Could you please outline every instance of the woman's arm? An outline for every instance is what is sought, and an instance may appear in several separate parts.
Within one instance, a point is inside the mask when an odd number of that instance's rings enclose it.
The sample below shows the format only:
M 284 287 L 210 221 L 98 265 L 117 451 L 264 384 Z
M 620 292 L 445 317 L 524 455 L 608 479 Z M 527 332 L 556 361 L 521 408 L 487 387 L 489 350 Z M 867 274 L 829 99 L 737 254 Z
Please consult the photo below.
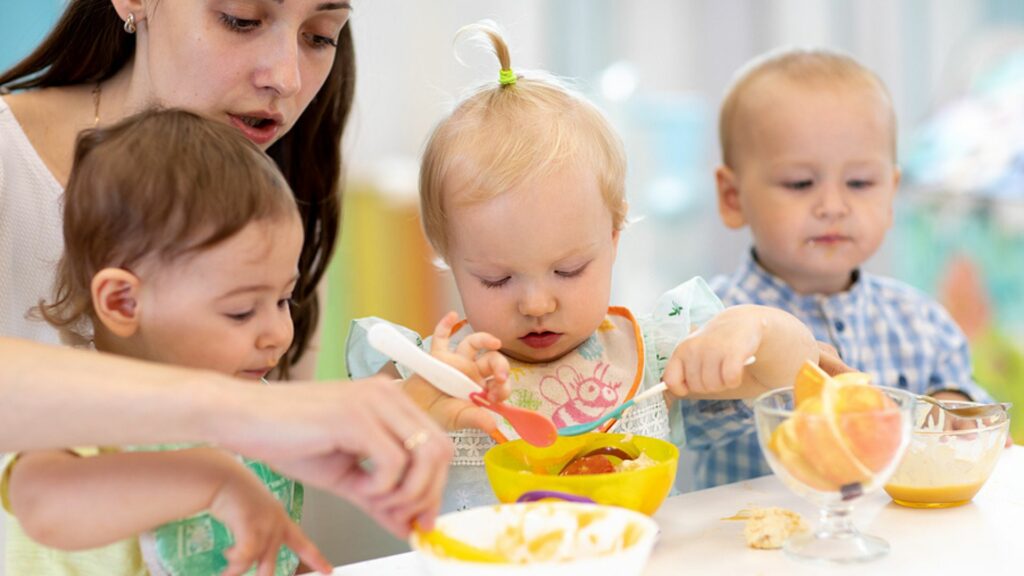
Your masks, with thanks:
M 23 340 L 0 338 L 0 398 L 0 451 L 58 448 L 73 445 L 112 445 L 207 440 L 222 441 L 226 438 L 211 438 L 210 422 L 215 418 L 219 404 L 243 387 L 242 383 L 220 375 L 139 361 L 111 355 L 40 344 Z
M 453 448 L 443 431 L 389 382 L 376 377 L 352 382 L 298 383 L 287 386 L 260 386 L 212 373 L 0 337 L 0 447 L 4 451 L 57 448 L 78 445 L 108 445 L 208 441 L 268 463 L 285 474 L 348 499 L 400 537 L 407 535 L 413 518 L 429 529 L 436 515 Z M 374 462 L 369 470 L 359 463 L 365 460 Z M 409 448 L 411 438 L 416 438 L 414 449 Z
M 211 447 L 170 452 L 120 453 L 81 458 L 67 452 L 51 451 L 22 454 L 11 470 L 9 489 L 11 509 L 28 535 L 43 545 L 64 550 L 81 550 L 100 547 L 137 535 L 163 524 L 207 510 L 227 526 L 236 541 L 227 556 L 232 564 L 228 573 L 239 573 L 254 564 L 274 564 L 280 545 L 288 545 L 302 558 L 322 571 L 329 572 L 331 568 L 316 547 L 291 520 L 281 504 L 266 489 L 255 475 L 229 454 Z

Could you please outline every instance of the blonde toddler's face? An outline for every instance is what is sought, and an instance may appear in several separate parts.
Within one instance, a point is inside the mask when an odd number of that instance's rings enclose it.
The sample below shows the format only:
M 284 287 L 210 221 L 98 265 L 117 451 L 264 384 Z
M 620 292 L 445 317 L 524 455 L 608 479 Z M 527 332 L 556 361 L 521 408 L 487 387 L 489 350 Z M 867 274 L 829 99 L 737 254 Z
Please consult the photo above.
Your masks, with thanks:
M 892 126 L 888 106 L 879 93 L 869 88 L 824 87 L 770 79 L 763 91 L 742 115 L 743 121 L 735 136 L 737 143 L 736 166 L 719 170 L 720 209 L 727 224 L 735 228 L 749 224 L 760 263 L 801 293 L 836 293 L 849 287 L 852 272 L 878 250 L 892 221 L 892 206 L 900 175 L 894 160 Z M 731 214 L 722 180 L 735 186 L 737 208 Z
M 605 317 L 609 303 L 612 267 L 616 252 L 618 234 L 613 228 L 611 213 L 603 200 L 596 176 L 582 170 L 567 167 L 523 183 L 492 199 L 474 203 L 458 202 L 460 177 L 450 177 L 447 192 L 450 203 L 448 230 L 450 242 L 448 258 L 469 323 L 476 330 L 492 333 L 502 341 L 502 351 L 512 358 L 531 363 L 552 361 L 575 349 L 594 333 Z
M 247 379 L 260 379 L 273 368 L 292 342 L 293 327 L 289 306 L 297 275 L 297 265 L 302 244 L 302 226 L 297 215 L 284 219 L 252 223 L 231 238 L 190 258 L 182 258 L 169 265 L 152 264 L 154 272 L 141 270 L 139 329 L 133 339 L 133 356 L 159 362 L 210 370 Z

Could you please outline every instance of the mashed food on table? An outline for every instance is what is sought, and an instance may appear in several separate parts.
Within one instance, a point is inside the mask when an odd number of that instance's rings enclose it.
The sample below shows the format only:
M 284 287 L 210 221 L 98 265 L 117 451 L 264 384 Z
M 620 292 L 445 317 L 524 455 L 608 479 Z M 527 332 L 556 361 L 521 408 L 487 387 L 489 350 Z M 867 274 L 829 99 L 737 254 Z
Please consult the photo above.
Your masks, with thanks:
M 745 520 L 744 536 L 749 547 L 757 549 L 775 549 L 780 548 L 786 539 L 793 534 L 807 531 L 808 527 L 800 515 L 792 511 L 778 507 L 772 507 L 762 508 L 756 507 L 739 511 L 736 515 L 724 519 L 729 520 Z

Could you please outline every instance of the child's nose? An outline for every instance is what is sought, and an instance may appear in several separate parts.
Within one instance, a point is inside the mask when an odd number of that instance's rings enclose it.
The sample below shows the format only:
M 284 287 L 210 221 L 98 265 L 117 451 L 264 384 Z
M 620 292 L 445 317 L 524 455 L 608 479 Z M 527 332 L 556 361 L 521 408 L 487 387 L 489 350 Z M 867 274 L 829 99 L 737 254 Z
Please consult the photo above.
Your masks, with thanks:
M 832 218 L 844 216 L 848 213 L 849 208 L 844 193 L 839 186 L 834 184 L 822 186 L 821 192 L 818 197 L 818 201 L 815 207 L 815 215 L 821 218 Z
M 257 348 L 262 349 L 281 350 L 290 346 L 293 336 L 293 325 L 290 314 L 278 314 L 274 319 L 268 322 L 261 331 L 257 340 Z
M 557 307 L 557 300 L 551 292 L 541 287 L 529 287 L 519 300 L 519 312 L 525 316 L 536 317 L 540 317 L 554 312 Z

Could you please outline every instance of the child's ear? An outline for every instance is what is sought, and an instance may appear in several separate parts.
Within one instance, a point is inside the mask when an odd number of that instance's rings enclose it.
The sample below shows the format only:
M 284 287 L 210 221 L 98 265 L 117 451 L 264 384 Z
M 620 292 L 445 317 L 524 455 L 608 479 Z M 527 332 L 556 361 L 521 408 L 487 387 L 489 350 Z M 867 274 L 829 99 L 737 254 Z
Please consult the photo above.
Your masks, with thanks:
M 717 168 L 715 172 L 719 213 L 723 222 L 728 228 L 735 229 L 742 228 L 746 223 L 741 208 L 737 178 L 734 172 L 726 166 L 722 165 Z
M 141 282 L 138 277 L 126 270 L 118 268 L 105 268 L 94 275 L 91 285 L 91 291 L 94 310 L 97 318 L 111 333 L 122 338 L 130 337 L 137 331 L 139 322 L 139 297 Z

